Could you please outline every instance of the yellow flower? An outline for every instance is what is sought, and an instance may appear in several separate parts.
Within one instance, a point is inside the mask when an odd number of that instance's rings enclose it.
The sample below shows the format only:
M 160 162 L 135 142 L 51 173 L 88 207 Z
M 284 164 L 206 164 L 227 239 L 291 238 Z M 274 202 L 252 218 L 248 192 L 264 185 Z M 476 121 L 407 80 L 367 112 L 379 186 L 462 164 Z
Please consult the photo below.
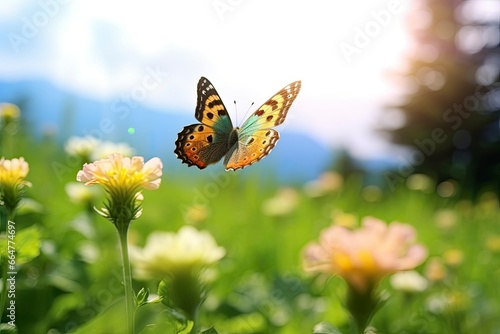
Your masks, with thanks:
M 331 226 L 321 232 L 319 244 L 313 243 L 306 247 L 304 253 L 304 267 L 306 271 L 328 273 L 341 276 L 356 291 L 363 293 L 371 289 L 385 276 L 399 271 L 413 269 L 424 261 L 427 255 L 425 247 L 415 243 L 416 232 L 410 225 L 395 222 L 389 225 L 375 218 L 368 217 L 363 220 L 363 228 L 352 230 L 339 226 Z
M 500 235 L 496 234 L 498 235 L 492 234 L 494 235 L 489 235 L 486 239 L 486 248 L 491 251 L 494 252 L 500 252 Z
M 161 183 L 162 169 L 162 163 L 160 159 L 156 157 L 144 163 L 144 157 L 136 156 L 129 158 L 116 153 L 111 155 L 106 159 L 99 160 L 89 164 L 84 164 L 83 169 L 78 172 L 76 181 L 85 182 L 85 185 L 101 184 L 106 190 L 115 189 L 132 190 L 136 191 L 140 188 L 151 190 L 157 189 Z
M 103 209 L 97 210 L 98 213 L 112 221 L 115 224 L 120 223 L 129 224 L 131 220 L 138 218 L 142 211 L 141 206 L 141 202 L 143 198 L 140 192 L 141 188 L 151 190 L 157 189 L 161 183 L 162 169 L 162 163 L 160 159 L 155 157 L 144 164 L 144 157 L 136 156 L 130 158 L 124 157 L 120 154 L 115 153 L 110 155 L 108 159 L 104 159 L 96 161 L 90 164 L 84 164 L 83 169 L 78 172 L 77 177 L 77 181 L 84 182 L 87 186 L 95 184 L 100 184 L 105 189 L 109 196 L 109 201 Z
M 346 213 L 340 210 L 334 210 L 331 215 L 332 215 L 332 225 L 345 227 L 346 228 L 354 228 L 357 224 L 358 219 L 355 215 L 350 213 Z
M 437 282 L 442 281 L 446 278 L 447 274 L 446 269 L 442 262 L 440 258 L 434 257 L 427 263 L 425 270 L 425 275 L 429 281 L 433 282 Z
M 22 194 L 22 188 L 25 186 L 31 187 L 31 183 L 24 180 L 29 171 L 29 164 L 25 161 L 23 157 L 6 160 L 3 156 L 0 160 L 0 190 L 1 198 L 8 211 L 13 212 L 21 200 Z
M 207 206 L 203 205 L 193 205 L 184 209 L 183 215 L 184 219 L 184 220 L 187 224 L 196 225 L 200 224 L 206 220 L 208 218 L 209 214 L 209 210 Z
M 20 115 L 20 111 L 19 107 L 13 104 L 9 103 L 4 103 L 0 104 L 0 117 L 3 121 L 8 122 L 15 119 L 18 119 Z
M 457 267 L 463 263 L 464 258 L 464 254 L 462 250 L 458 249 L 449 249 L 444 252 L 442 256 L 444 261 L 449 267 L 453 267 L 453 268 Z
M 32 186 L 29 182 L 23 180 L 27 175 L 29 171 L 29 164 L 25 161 L 23 157 L 7 160 L 3 156 L 0 160 L 0 184 L 4 185 L 9 185 Z
M 150 235 L 143 250 L 133 246 L 130 247 L 131 260 L 134 264 L 135 273 L 138 278 L 148 279 L 153 278 L 165 278 L 189 272 L 197 272 L 219 261 L 225 254 L 225 249 L 218 246 L 216 242 L 210 233 L 206 231 L 199 231 L 195 228 L 191 226 L 184 226 L 179 230 L 177 234 L 168 232 L 155 232 Z

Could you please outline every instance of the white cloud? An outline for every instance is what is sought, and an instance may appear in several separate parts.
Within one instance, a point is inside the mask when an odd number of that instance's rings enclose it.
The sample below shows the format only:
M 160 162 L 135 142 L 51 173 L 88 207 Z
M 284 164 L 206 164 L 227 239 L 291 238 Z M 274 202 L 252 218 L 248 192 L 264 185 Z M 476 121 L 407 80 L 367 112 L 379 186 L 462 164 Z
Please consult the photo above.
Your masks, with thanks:
M 312 2 L 300 1 L 262 1 L 210 0 L 164 2 L 151 0 L 140 2 L 102 1 L 69 1 L 46 26 L 42 35 L 33 37 L 43 39 L 46 50 L 42 56 L 36 53 L 3 60 L 0 64 L 0 73 L 14 75 L 17 70 L 43 76 L 68 89 L 106 99 L 128 92 L 143 81 L 146 66 L 159 67 L 169 72 L 169 78 L 144 101 L 167 110 L 183 109 L 192 112 L 195 102 L 195 91 L 198 78 L 204 74 L 213 82 L 231 113 L 233 100 L 237 100 L 241 111 L 251 102 L 262 103 L 285 84 L 298 79 L 303 80 L 303 89 L 293 109 L 302 109 L 289 128 L 309 133 L 325 142 L 369 147 L 375 142 L 368 132 L 381 108 L 381 96 L 387 96 L 392 89 L 383 76 L 387 68 L 399 64 L 408 37 L 402 31 L 405 10 L 390 16 L 387 26 L 379 22 L 380 29 L 370 36 L 368 46 L 359 47 L 349 63 L 339 46 L 343 42 L 353 44 L 357 29 L 365 30 L 377 23 L 372 12 L 387 11 L 391 0 L 371 0 L 339 3 L 325 0 Z M 22 16 L 23 5 L 8 6 L 3 2 L 0 8 L 13 15 Z M 225 11 L 218 11 L 214 4 L 226 4 Z

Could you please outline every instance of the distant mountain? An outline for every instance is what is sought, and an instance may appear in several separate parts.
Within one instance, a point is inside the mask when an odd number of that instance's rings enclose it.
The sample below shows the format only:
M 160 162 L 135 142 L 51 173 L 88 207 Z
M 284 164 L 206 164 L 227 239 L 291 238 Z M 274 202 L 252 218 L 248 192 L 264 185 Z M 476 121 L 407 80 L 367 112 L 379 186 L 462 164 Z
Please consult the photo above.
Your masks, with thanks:
M 65 91 L 43 80 L 27 80 L 12 82 L 0 81 L 0 102 L 11 102 L 20 106 L 24 121 L 36 137 L 49 134 L 62 144 L 72 135 L 80 136 L 91 135 L 107 140 L 118 141 L 125 141 L 135 148 L 137 153 L 146 157 L 159 156 L 164 162 L 165 173 L 182 171 L 188 174 L 200 173 L 195 167 L 188 168 L 175 158 L 173 151 L 177 134 L 184 126 L 195 122 L 195 118 L 188 113 L 177 111 L 166 111 L 134 104 L 118 98 L 113 100 L 100 101 Z M 332 162 L 333 151 L 309 137 L 302 134 L 282 131 L 280 140 L 270 155 L 257 164 L 238 172 L 248 175 L 262 174 L 276 179 L 281 182 L 301 182 L 314 179 Z M 211 173 L 223 170 L 223 165 L 219 164 L 208 168 L 201 173 Z M 130 134 L 128 129 L 134 129 L 134 133 Z

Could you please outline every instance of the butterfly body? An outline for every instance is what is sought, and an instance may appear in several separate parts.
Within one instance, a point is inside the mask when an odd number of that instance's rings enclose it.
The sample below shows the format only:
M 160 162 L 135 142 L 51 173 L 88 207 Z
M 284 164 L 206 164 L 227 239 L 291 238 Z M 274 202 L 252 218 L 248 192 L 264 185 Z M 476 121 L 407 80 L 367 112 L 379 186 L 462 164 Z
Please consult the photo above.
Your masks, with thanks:
M 198 99 L 194 117 L 201 123 L 186 126 L 178 135 L 174 152 L 183 163 L 203 169 L 209 165 L 217 162 L 223 158 L 227 170 L 236 170 L 255 163 L 267 155 L 274 147 L 279 138 L 279 133 L 272 128 L 283 122 L 290 107 L 301 88 L 301 82 L 297 81 L 286 86 L 262 105 L 245 121 L 241 127 L 233 127 L 231 120 L 220 97 L 211 83 L 203 76 L 198 83 Z

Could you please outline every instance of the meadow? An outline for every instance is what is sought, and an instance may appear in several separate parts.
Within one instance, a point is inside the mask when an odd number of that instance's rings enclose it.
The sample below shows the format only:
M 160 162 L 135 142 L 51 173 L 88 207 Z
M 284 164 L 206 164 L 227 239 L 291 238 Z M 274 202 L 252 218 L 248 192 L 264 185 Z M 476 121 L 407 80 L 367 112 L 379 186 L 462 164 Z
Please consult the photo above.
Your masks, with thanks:
M 426 281 L 425 287 L 418 291 L 396 287 L 387 276 L 377 289 L 386 301 L 372 318 L 370 331 L 374 333 L 500 333 L 500 213 L 498 195 L 485 191 L 475 200 L 463 199 L 460 184 L 449 182 L 445 192 L 430 178 L 420 175 L 411 176 L 392 191 L 380 185 L 367 185 L 361 175 L 341 176 L 333 172 L 327 174 L 328 188 L 321 183 L 281 185 L 274 181 L 272 170 L 266 175 L 251 174 L 251 169 L 229 173 L 219 163 L 194 178 L 169 172 L 169 166 L 164 166 L 161 186 L 155 191 L 144 190 L 143 213 L 130 227 L 129 242 L 142 247 L 150 234 L 156 231 L 176 232 L 186 224 L 209 232 L 226 253 L 214 266 L 211 280 L 199 312 L 199 328 L 204 330 L 213 326 L 218 333 L 261 333 L 284 334 L 317 333 L 351 333 L 349 315 L 345 309 L 346 283 L 339 277 L 306 273 L 302 267 L 302 251 L 309 242 L 317 241 L 321 230 L 333 224 L 356 228 L 363 217 L 375 217 L 388 223 L 395 221 L 411 224 L 418 232 L 417 242 L 425 246 L 428 252 L 425 262 L 415 269 Z M 17 251 L 27 259 L 18 265 L 16 280 L 16 323 L 19 333 L 122 333 L 124 314 L 123 288 L 117 233 L 112 224 L 94 211 L 93 206 L 101 207 L 105 195 L 95 186 L 97 193 L 88 201 L 70 200 L 66 186 L 75 180 L 83 162 L 67 156 L 61 145 L 51 138 L 34 139 L 17 133 L 7 158 L 24 156 L 31 169 L 26 179 L 33 184 L 26 191 L 26 200 L 15 216 L 17 237 L 24 230 L 29 231 L 25 237 L 25 251 Z M 146 328 L 149 323 L 167 323 L 161 333 L 183 332 L 174 326 L 176 313 L 161 304 L 144 305 L 136 313 L 136 332 L 154 333 Z M 134 278 L 133 285 L 135 293 L 145 287 L 155 294 L 160 280 L 145 281 Z M 6 217 L 2 214 L 2 231 L 6 229 Z M 9 321 L 4 311 L 3 323 Z

